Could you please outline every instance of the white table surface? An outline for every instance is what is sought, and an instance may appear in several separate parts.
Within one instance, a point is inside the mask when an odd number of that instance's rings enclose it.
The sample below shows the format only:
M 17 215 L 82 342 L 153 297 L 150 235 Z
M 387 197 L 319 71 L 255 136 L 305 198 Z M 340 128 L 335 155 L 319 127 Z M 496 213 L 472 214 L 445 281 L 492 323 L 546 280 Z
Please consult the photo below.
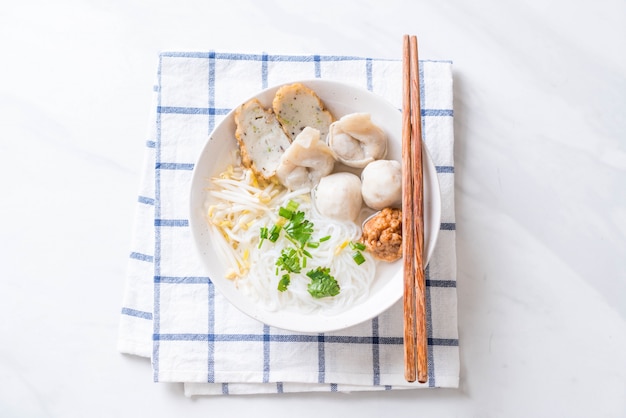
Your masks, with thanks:
M 0 248 L 0 417 L 99 417 L 312 416 L 626 417 L 626 3 L 622 0 L 590 2 L 548 1 L 325 1 L 103 1 L 13 1 L 0 9 L 0 181 L 2 185 Z M 162 50 L 212 50 L 243 52 L 345 54 L 400 59 L 402 34 L 418 34 L 421 59 L 453 59 L 455 75 L 456 193 L 461 384 L 459 390 L 427 390 L 349 394 L 301 394 L 185 399 L 180 385 L 153 383 L 148 361 L 117 353 L 116 340 L 123 285 L 158 52 Z

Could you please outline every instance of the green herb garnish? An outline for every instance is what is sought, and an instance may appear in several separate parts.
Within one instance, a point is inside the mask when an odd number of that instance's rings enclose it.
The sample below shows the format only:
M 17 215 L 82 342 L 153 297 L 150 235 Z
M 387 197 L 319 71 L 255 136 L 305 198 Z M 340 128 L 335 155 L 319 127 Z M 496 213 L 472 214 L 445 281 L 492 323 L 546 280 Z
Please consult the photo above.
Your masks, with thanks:
M 287 219 L 291 219 L 292 215 L 293 217 L 293 212 L 288 209 L 284 207 L 280 207 L 278 212 L 279 216 L 283 217 Z
M 291 273 L 299 273 L 301 270 L 301 257 L 298 251 L 292 248 L 286 248 L 281 251 L 280 257 L 276 260 L 276 266 L 282 270 Z
M 259 248 L 261 248 L 262 244 L 263 244 L 264 240 L 268 238 L 268 228 L 264 227 L 261 227 L 260 230 L 260 241 L 258 247 Z
M 283 248 L 275 264 L 275 274 L 279 277 L 281 270 L 283 273 L 276 288 L 281 292 L 286 291 L 291 281 L 291 273 L 300 274 L 307 265 L 307 259 L 314 256 L 304 248 L 319 248 L 320 243 L 330 240 L 330 235 L 325 236 L 316 241 L 310 241 L 314 231 L 314 224 L 306 219 L 304 211 L 298 211 L 299 204 L 293 200 L 289 200 L 286 205 L 282 206 L 278 209 L 279 220 L 269 229 L 263 226 L 260 230 L 260 238 L 259 249 L 265 240 L 275 242 L 280 238 L 281 230 L 285 232 L 284 237 L 294 245 Z M 330 273 L 330 267 L 318 267 L 305 273 L 311 280 L 306 288 L 313 298 L 320 298 L 339 295 L 340 291 L 339 284 Z M 359 243 L 351 243 L 353 249 L 359 249 Z M 362 261 L 354 260 L 359 264 L 365 261 L 361 253 Z
M 292 200 L 289 200 L 286 206 L 286 209 L 292 212 L 294 212 L 298 209 L 299 205 L 300 204 Z
M 294 214 L 297 210 L 299 206 L 299 204 L 293 200 L 289 200 L 285 207 L 279 207 L 278 214 L 282 217 L 288 220 L 292 218 Z
M 273 225 L 269 232 L 269 240 L 272 242 L 276 242 L 279 237 L 281 229 L 282 229 L 281 226 L 274 224 L 276 225 Z
M 290 278 L 289 274 L 284 274 L 280 280 L 277 288 L 280 292 L 284 292 L 286 290 L 290 283 Z
M 302 247 L 309 241 L 313 233 L 314 224 L 305 218 L 305 213 L 301 211 L 293 213 L 293 214 L 287 223 L 283 227 L 288 236 Z
M 350 247 L 355 250 L 358 250 L 362 251 L 366 249 L 366 247 L 363 243 L 359 242 L 350 242 Z
M 312 280 L 306 288 L 313 298 L 321 298 L 331 296 L 337 296 L 340 292 L 340 287 L 338 283 L 332 275 L 330 275 L 330 268 L 319 267 L 306 273 L 306 275 Z
M 363 255 L 360 251 L 355 251 L 352 255 L 353 260 L 355 261 L 357 265 L 360 265 L 364 263 L 365 261 L 365 259 Z

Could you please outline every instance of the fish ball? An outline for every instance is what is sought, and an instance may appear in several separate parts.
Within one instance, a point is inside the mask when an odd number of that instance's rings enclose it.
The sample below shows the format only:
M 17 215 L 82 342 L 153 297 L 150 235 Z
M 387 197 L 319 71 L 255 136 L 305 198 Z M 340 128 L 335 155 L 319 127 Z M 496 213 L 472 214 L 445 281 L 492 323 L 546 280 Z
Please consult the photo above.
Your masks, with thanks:
M 375 210 L 381 210 L 387 207 L 400 206 L 402 198 L 402 172 L 401 165 L 398 161 L 392 160 L 377 160 L 368 164 L 363 170 L 361 175 L 362 187 L 361 189 L 363 200 L 367 206 Z
M 315 190 L 315 204 L 319 212 L 326 217 L 342 221 L 355 221 L 359 214 L 362 206 L 361 185 L 361 180 L 357 175 L 347 172 L 338 172 L 321 178 Z

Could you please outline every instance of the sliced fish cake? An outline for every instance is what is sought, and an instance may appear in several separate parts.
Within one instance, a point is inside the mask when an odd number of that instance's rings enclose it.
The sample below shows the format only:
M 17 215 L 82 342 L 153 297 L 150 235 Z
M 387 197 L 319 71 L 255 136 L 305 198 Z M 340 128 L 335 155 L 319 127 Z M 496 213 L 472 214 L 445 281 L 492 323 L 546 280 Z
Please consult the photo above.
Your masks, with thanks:
M 257 99 L 252 99 L 239 107 L 235 112 L 234 117 L 236 125 L 235 137 L 238 141 L 243 165 L 251 169 L 258 175 L 268 180 L 274 177 L 282 155 L 291 142 L 288 136 L 286 135 L 273 112 L 265 109 Z
M 295 84 L 285 85 L 278 89 L 273 100 L 272 107 L 285 132 L 291 140 L 295 139 L 306 127 L 314 128 L 320 131 L 320 137 L 325 141 L 330 125 L 334 120 L 333 116 L 325 107 L 322 101 L 314 91 L 301 83 L 293 83 Z

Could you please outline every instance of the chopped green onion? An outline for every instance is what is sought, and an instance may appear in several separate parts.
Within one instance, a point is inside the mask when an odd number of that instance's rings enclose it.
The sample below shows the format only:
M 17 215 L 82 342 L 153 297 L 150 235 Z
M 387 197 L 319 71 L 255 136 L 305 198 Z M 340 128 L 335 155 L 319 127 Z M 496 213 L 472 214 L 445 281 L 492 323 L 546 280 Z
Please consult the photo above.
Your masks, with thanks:
M 320 244 L 319 242 L 312 241 L 307 243 L 307 247 L 312 248 L 318 248 Z
M 276 242 L 279 236 L 280 232 L 282 228 L 280 226 L 276 225 L 275 225 L 270 229 L 269 234 L 269 240 L 272 242 Z
M 301 250 L 304 255 L 310 258 L 312 258 L 312 255 L 307 251 L 303 249 Z
M 291 219 L 293 215 L 293 211 L 283 207 L 280 207 L 278 212 L 279 216 L 280 216 L 287 219 Z
M 359 242 L 350 242 L 350 245 L 352 249 L 358 250 L 362 251 L 366 249 L 366 247 L 363 243 Z
M 286 219 L 291 219 L 298 208 L 300 204 L 292 200 L 289 200 L 286 206 L 283 207 L 279 207 L 278 214 L 282 217 Z
M 261 248 L 262 244 L 263 244 L 264 240 L 268 238 L 268 229 L 265 227 L 261 227 L 260 230 L 260 241 L 258 247 L 259 248 Z
M 355 261 L 357 265 L 360 265 L 365 262 L 365 259 L 363 255 L 360 251 L 355 251 L 352 255 L 353 260 Z
M 289 200 L 289 201 L 286 206 L 286 209 L 292 212 L 294 212 L 298 209 L 299 205 L 300 204 L 292 200 Z
M 319 241 L 322 242 L 328 241 L 331 237 L 332 236 L 328 235 L 327 236 L 320 238 Z

